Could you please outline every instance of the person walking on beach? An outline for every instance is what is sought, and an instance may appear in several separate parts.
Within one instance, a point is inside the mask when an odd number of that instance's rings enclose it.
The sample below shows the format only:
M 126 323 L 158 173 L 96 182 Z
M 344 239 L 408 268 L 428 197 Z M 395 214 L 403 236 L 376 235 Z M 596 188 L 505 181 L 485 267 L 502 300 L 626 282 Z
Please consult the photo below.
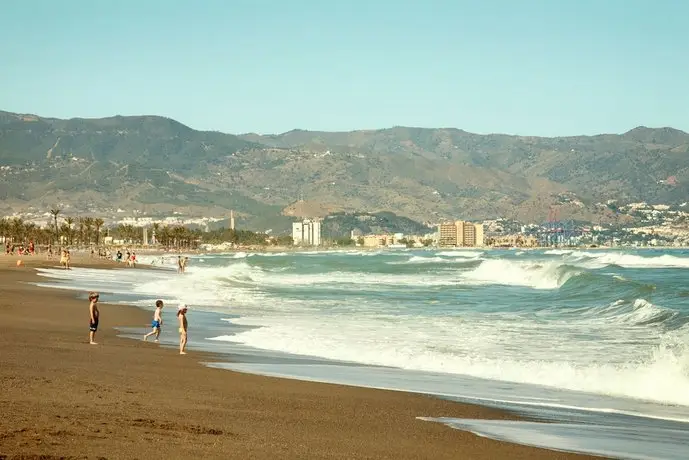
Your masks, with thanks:
M 90 302 L 89 309 L 90 316 L 89 327 L 89 344 L 96 345 L 95 339 L 95 335 L 97 331 L 99 322 L 99 312 L 97 304 L 99 299 L 99 294 L 96 292 L 90 292 L 88 298 Z
M 188 324 L 187 320 L 186 315 L 188 308 L 186 304 L 181 304 L 178 308 L 177 315 L 179 323 L 180 343 L 180 355 L 184 355 L 187 353 L 185 352 L 187 341 L 187 332 Z
M 156 300 L 156 308 L 153 316 L 152 325 L 152 331 L 144 335 L 144 341 L 147 341 L 147 338 L 155 334 L 155 342 L 159 342 L 159 337 L 161 329 L 163 322 L 161 314 L 164 304 L 162 300 Z

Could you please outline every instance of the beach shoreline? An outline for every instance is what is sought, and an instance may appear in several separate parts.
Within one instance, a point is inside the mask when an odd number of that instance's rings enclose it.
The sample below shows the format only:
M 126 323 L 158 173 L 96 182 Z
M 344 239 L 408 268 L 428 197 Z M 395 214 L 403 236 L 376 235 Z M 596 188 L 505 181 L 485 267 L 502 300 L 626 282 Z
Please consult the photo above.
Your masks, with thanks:
M 152 313 L 137 307 L 107 304 L 107 296 L 102 296 L 99 345 L 87 345 L 87 293 L 37 287 L 31 283 L 41 282 L 35 268 L 55 268 L 59 263 L 25 256 L 23 266 L 16 267 L 16 257 L 2 256 L 0 260 L 0 284 L 3 294 L 0 304 L 0 320 L 2 324 L 0 364 L 0 403 L 5 410 L 0 421 L 0 458 L 141 458 L 154 455 L 176 458 L 480 458 L 569 459 L 593 457 L 528 447 L 492 440 L 417 419 L 423 417 L 518 419 L 508 412 L 416 394 L 258 376 L 207 367 L 200 363 L 219 360 L 215 355 L 191 351 L 182 357 L 173 349 L 119 337 L 117 327 L 141 327 L 142 334 L 148 330 Z M 111 269 L 119 264 L 75 256 L 73 266 Z M 192 311 L 190 318 L 190 335 L 194 335 Z M 164 335 L 177 328 L 166 324 Z

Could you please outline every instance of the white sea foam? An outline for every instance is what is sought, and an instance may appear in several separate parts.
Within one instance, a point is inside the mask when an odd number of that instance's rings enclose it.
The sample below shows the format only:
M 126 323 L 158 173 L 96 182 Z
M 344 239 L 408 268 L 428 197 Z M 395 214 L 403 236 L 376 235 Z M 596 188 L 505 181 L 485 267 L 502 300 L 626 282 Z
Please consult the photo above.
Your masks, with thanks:
M 416 255 L 410 257 L 406 260 L 402 261 L 391 261 L 386 263 L 392 265 L 415 264 L 465 264 L 474 260 L 479 260 L 479 256 L 473 257 L 457 257 L 453 258 L 434 256 L 436 257 L 431 257 L 421 256 Z
M 544 254 L 551 255 L 565 255 L 572 254 L 573 250 L 572 250 L 553 249 L 544 251 Z
M 620 252 L 574 251 L 569 254 L 574 258 L 581 260 L 585 258 L 595 261 L 600 266 L 611 265 L 615 265 L 628 268 L 689 268 L 689 258 L 677 256 L 669 254 L 664 254 L 657 256 L 645 256 Z
M 490 379 L 544 385 L 551 387 L 689 406 L 689 361 L 687 327 L 680 324 L 667 331 L 666 322 L 677 318 L 677 312 L 668 306 L 658 306 L 644 299 L 621 300 L 597 306 L 585 305 L 566 314 L 557 306 L 539 309 L 540 314 L 528 314 L 514 309 L 511 303 L 483 312 L 470 308 L 478 303 L 512 302 L 510 285 L 552 291 L 586 270 L 585 266 L 607 253 L 571 253 L 555 259 L 538 254 L 501 259 L 478 252 L 471 257 L 488 257 L 464 266 L 454 264 L 433 272 L 422 262 L 415 272 L 411 265 L 398 273 L 388 265 L 384 273 L 366 271 L 369 265 L 390 261 L 390 257 L 454 258 L 459 251 L 446 251 L 442 257 L 439 253 L 401 253 L 401 257 L 379 252 L 380 259 L 362 260 L 360 271 L 346 271 L 351 261 L 338 258 L 332 269 L 313 270 L 313 265 L 299 266 L 305 258 L 297 258 L 288 266 L 275 267 L 276 261 L 247 256 L 235 259 L 236 254 L 212 262 L 192 263 L 184 276 L 165 270 L 41 270 L 44 277 L 63 280 L 63 287 L 85 290 L 95 289 L 138 296 L 146 305 L 159 296 L 168 301 L 183 301 L 217 311 L 243 315 L 232 323 L 258 327 L 237 334 L 215 337 L 219 341 L 231 341 L 258 348 L 414 370 L 459 374 Z M 505 286 L 505 299 L 472 297 L 486 284 Z M 431 300 L 417 293 L 421 291 L 445 296 L 443 309 L 434 315 Z M 376 256 L 375 252 L 349 252 L 340 254 Z M 648 261 L 663 258 L 625 254 Z M 310 256 L 309 265 L 324 254 Z M 563 291 L 537 293 L 550 296 Z
M 473 284 L 492 284 L 530 287 L 536 289 L 555 289 L 560 287 L 570 278 L 584 272 L 581 270 L 575 270 L 564 267 L 562 263 L 555 261 L 529 261 L 498 259 L 489 259 L 481 262 L 479 266 L 461 275 L 462 282 Z
M 686 344 L 686 331 L 666 338 L 661 344 L 652 347 L 622 350 L 616 363 L 610 362 L 609 350 L 596 347 L 594 342 L 587 345 L 575 340 L 580 329 L 568 329 L 564 323 L 557 328 L 517 327 L 510 328 L 507 321 L 480 322 L 440 319 L 430 321 L 418 318 L 395 322 L 369 318 L 364 324 L 361 318 L 336 317 L 328 320 L 300 316 L 291 318 L 244 317 L 234 321 L 238 324 L 260 326 L 232 337 L 216 338 L 256 347 L 318 357 L 376 365 L 392 366 L 412 370 L 458 374 L 490 379 L 542 385 L 565 389 L 674 404 L 689 405 L 688 354 Z M 590 336 L 614 333 L 600 328 Z M 534 348 L 533 340 L 541 340 L 540 347 Z M 624 341 L 624 330 L 616 340 Z
M 342 271 L 319 273 L 299 273 L 269 272 L 250 265 L 243 261 L 220 267 L 211 268 L 190 266 L 187 273 L 192 275 L 192 279 L 202 283 L 212 280 L 220 282 L 230 280 L 236 283 L 245 283 L 255 286 L 280 286 L 285 287 L 308 286 L 335 286 L 342 285 L 373 286 L 378 285 L 401 286 L 432 286 L 455 285 L 457 281 L 456 277 L 452 274 L 441 276 L 430 274 L 408 275 L 386 274 L 374 274 L 358 271 L 346 272 Z M 214 291 L 219 287 L 215 286 L 210 291 Z M 171 284 L 177 284 L 175 279 Z
M 483 252 L 470 250 L 454 250 L 452 251 L 444 251 L 436 252 L 437 256 L 446 257 L 456 257 L 473 258 L 477 258 L 483 255 Z
M 604 322 L 612 324 L 625 325 L 634 325 L 645 326 L 652 325 L 663 326 L 666 322 L 679 316 L 679 312 L 675 310 L 657 306 L 646 300 L 640 298 L 635 300 L 631 303 L 623 300 L 619 300 L 606 306 L 600 307 L 579 309 L 577 312 L 580 318 L 587 318 L 593 321 Z

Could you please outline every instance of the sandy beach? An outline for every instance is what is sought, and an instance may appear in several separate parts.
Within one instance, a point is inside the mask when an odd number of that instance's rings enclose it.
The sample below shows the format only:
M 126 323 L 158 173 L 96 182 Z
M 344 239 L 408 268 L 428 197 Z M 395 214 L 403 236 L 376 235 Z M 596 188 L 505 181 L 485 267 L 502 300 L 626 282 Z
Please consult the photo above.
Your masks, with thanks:
M 429 396 L 255 376 L 206 367 L 198 363 L 214 358 L 192 351 L 181 357 L 176 350 L 141 341 L 118 338 L 115 326 L 141 326 L 142 334 L 147 331 L 152 313 L 133 307 L 107 304 L 107 295 L 101 295 L 99 345 L 88 345 L 88 305 L 85 294 L 37 287 L 27 283 L 39 280 L 34 267 L 58 265 L 41 257 L 24 257 L 25 265 L 17 268 L 16 257 L 0 256 L 0 380 L 2 416 L 0 420 L 0 459 L 38 459 L 77 458 L 100 459 L 169 458 L 177 459 L 208 458 L 473 459 L 573 459 L 593 457 L 543 450 L 490 440 L 434 423 L 417 420 L 418 416 L 507 419 L 516 417 L 497 410 L 446 401 Z M 74 256 L 73 265 L 108 267 L 115 263 Z M 162 334 L 172 334 L 176 326 L 166 324 Z M 194 334 L 193 312 L 189 315 L 190 335 Z

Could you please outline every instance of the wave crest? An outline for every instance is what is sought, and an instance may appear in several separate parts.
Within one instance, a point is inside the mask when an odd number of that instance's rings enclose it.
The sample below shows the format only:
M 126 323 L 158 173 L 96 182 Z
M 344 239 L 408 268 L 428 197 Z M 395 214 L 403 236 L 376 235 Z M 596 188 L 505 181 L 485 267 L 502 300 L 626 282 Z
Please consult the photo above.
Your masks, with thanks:
M 462 281 L 471 284 L 492 284 L 530 287 L 536 289 L 556 289 L 564 285 L 568 280 L 585 272 L 583 268 L 552 261 L 524 261 L 500 259 L 483 260 L 479 266 L 461 275 Z

